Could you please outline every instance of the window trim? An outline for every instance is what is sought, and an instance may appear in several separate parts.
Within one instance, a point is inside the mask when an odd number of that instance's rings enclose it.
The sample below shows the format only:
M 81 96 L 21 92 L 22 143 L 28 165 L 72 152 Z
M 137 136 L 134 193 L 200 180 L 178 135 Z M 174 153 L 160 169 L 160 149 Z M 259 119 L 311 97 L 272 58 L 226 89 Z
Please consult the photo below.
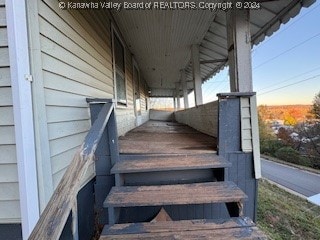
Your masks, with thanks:
M 116 107 L 117 108 L 127 108 L 128 106 L 128 83 L 126 75 L 126 46 L 119 32 L 116 28 L 113 22 L 111 22 L 111 40 L 112 56 L 113 76 L 113 90 Z M 117 37 L 119 41 L 123 48 L 124 59 L 124 72 L 120 71 L 122 72 L 120 73 L 124 75 L 125 87 L 125 102 L 119 101 L 118 102 L 117 93 L 117 81 L 116 77 L 117 71 L 115 59 L 115 45 L 114 38 Z

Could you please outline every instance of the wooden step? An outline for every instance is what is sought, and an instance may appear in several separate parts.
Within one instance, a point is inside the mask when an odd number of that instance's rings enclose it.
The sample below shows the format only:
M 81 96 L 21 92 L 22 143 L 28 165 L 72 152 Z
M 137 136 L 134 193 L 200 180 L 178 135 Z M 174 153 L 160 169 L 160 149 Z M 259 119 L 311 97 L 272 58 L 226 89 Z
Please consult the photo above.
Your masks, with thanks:
M 156 222 L 140 223 L 118 224 L 110 226 L 111 225 L 106 225 L 101 233 L 100 240 L 117 239 L 229 239 L 267 239 L 265 236 L 255 225 L 249 218 L 240 217 L 238 218 L 234 218 L 227 220 L 186 220 L 176 221 Z
M 112 175 L 113 174 L 129 173 L 148 172 L 168 171 L 181 170 L 204 169 L 217 168 L 223 168 L 230 167 L 231 163 L 220 157 L 215 154 L 205 154 L 185 155 L 179 154 L 177 155 L 120 155 L 120 161 L 116 162 L 116 163 L 111 170 Z
M 180 205 L 187 204 L 219 203 L 223 203 L 240 202 L 247 198 L 246 194 L 241 190 L 232 182 L 209 182 L 205 183 L 182 184 L 172 185 L 146 186 L 129 186 L 113 187 L 111 190 L 104 203 L 104 207 L 123 207 L 146 206 Z

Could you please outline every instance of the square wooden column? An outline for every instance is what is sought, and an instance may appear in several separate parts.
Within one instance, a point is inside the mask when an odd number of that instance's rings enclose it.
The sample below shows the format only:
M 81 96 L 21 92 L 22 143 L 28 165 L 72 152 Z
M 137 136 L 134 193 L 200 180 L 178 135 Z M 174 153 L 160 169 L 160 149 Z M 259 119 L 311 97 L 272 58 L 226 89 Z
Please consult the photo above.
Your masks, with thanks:
M 180 87 L 181 83 L 180 82 L 176 82 L 178 83 L 175 83 L 176 89 L 176 93 L 177 105 L 177 109 L 178 111 L 181 107 L 180 102 Z
M 192 60 L 193 72 L 194 86 L 195 98 L 195 102 L 196 106 L 203 104 L 202 89 L 202 81 L 200 71 L 200 64 L 199 49 L 199 45 L 192 45 Z
M 189 108 L 188 93 L 187 84 L 185 70 L 183 70 L 185 69 L 181 70 L 181 79 L 183 91 L 184 103 L 184 107 L 185 109 Z
M 252 73 L 251 50 L 251 45 L 250 22 L 250 11 L 247 9 L 239 9 L 233 8 L 227 12 L 227 36 L 228 56 L 230 79 L 230 88 L 231 92 L 252 92 Z

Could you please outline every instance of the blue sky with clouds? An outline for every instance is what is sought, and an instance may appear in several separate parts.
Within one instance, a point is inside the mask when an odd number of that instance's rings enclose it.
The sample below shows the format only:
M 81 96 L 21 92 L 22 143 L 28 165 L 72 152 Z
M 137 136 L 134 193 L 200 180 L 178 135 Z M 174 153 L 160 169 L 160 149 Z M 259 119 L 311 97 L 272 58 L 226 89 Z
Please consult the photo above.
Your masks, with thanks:
M 320 3 L 319 0 L 310 7 L 302 9 L 299 15 L 292 19 L 286 24 L 281 26 L 279 30 L 270 37 L 266 38 L 263 42 L 253 48 L 252 53 L 253 77 L 254 90 L 257 94 L 258 104 L 274 105 L 291 104 L 311 104 L 314 97 L 320 90 Z M 216 100 L 216 92 L 229 92 L 228 68 L 218 74 L 212 79 L 203 84 L 202 88 L 205 102 Z

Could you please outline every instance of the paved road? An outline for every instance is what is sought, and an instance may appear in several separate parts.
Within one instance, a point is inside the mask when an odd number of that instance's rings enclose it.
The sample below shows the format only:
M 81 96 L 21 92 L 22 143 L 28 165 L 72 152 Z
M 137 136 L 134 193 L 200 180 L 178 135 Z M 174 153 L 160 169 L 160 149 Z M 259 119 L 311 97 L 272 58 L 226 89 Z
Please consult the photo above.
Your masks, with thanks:
M 263 177 L 279 184 L 283 186 L 301 194 L 307 197 L 309 197 L 320 193 L 320 174 L 316 174 L 281 164 L 266 160 L 267 159 L 261 159 L 262 169 L 262 175 Z

